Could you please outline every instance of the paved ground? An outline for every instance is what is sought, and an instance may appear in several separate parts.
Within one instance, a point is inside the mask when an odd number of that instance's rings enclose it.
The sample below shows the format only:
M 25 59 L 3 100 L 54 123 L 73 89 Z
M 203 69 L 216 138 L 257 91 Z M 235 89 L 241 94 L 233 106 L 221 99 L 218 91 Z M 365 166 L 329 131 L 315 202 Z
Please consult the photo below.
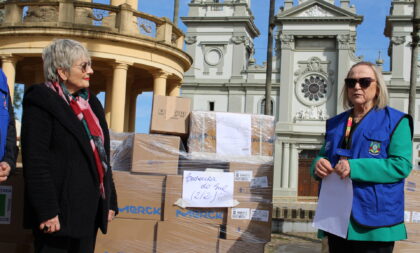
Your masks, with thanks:
M 279 234 L 272 234 L 272 238 L 271 242 L 266 245 L 265 249 L 265 253 L 321 253 L 322 248 L 322 244 L 321 240 L 316 237 L 316 233 L 281 233 Z

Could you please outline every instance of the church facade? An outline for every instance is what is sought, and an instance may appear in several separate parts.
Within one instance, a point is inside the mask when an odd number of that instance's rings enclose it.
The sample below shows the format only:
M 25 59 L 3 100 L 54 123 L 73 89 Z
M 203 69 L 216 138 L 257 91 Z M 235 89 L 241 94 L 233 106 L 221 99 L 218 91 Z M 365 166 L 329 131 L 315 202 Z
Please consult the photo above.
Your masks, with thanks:
M 276 126 L 274 184 L 274 203 L 287 200 L 316 199 L 318 184 L 309 176 L 309 165 L 323 144 L 325 127 L 325 120 L 343 111 L 340 97 L 344 79 L 350 66 L 363 59 L 355 55 L 356 41 L 356 27 L 364 21 L 349 0 L 340 0 L 339 5 L 335 5 L 333 0 L 300 0 L 296 6 L 293 0 L 284 0 L 284 6 L 275 14 L 275 44 L 273 59 L 272 90 L 271 94 L 273 113 L 277 121 Z M 259 114 L 263 114 L 265 103 L 265 85 L 266 67 L 255 65 L 253 39 L 260 35 L 258 29 L 255 25 L 250 7 L 251 0 L 191 0 L 188 16 L 181 18 L 187 27 L 185 42 L 187 52 L 194 60 L 193 66 L 185 74 L 182 86 L 182 96 L 193 98 L 193 110 L 208 110 Z M 390 95 L 390 106 L 407 112 L 410 74 L 411 42 L 413 1 L 393 0 L 391 10 L 386 22 L 385 35 L 390 38 L 389 53 L 391 57 L 391 72 L 384 72 Z M 413 163 L 417 164 L 417 147 L 420 143 L 420 132 L 416 130 L 413 148 Z M 416 114 L 415 125 L 419 118 Z

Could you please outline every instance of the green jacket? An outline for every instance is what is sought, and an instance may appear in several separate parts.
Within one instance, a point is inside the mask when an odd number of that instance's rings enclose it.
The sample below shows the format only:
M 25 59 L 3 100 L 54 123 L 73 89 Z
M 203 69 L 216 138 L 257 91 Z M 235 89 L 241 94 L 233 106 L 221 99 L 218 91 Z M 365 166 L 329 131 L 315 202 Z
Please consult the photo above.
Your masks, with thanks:
M 349 159 L 350 171 L 350 178 L 353 180 L 380 183 L 389 183 L 397 181 L 407 177 L 412 169 L 412 148 L 411 131 L 409 125 L 408 119 L 404 118 L 399 124 L 392 135 L 388 150 L 389 158 L 385 159 L 374 159 L 370 158 L 354 159 Z M 347 237 L 348 240 L 371 241 L 394 241 L 407 239 L 406 229 L 404 223 L 389 227 L 375 228 L 373 229 L 360 226 L 350 219 Z M 318 155 L 314 160 L 311 166 L 311 175 L 315 178 L 319 179 L 314 175 L 315 165 L 318 160 L 326 157 L 325 152 L 325 143 Z M 322 237 L 324 233 L 320 232 L 318 236 Z M 375 167 L 375 170 L 370 169 Z

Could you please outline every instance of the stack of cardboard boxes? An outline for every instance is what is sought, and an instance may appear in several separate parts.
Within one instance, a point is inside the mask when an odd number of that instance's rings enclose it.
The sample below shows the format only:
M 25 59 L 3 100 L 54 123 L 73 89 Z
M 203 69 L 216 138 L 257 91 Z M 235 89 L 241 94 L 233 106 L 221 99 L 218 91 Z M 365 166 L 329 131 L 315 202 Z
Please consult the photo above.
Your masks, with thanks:
M 397 253 L 415 253 L 420 252 L 420 170 L 414 168 L 405 181 L 405 212 L 404 217 L 407 231 L 407 235 L 408 239 L 403 241 L 396 242 L 394 252 Z
M 113 171 L 118 197 L 120 215 L 110 224 L 108 235 L 98 235 L 96 253 L 111 253 L 122 252 L 126 253 L 151 252 L 165 253 L 176 252 L 212 252 L 216 253 L 233 252 L 263 252 L 265 243 L 270 241 L 271 227 L 273 173 L 272 154 L 273 150 L 274 120 L 272 116 L 238 114 L 206 112 L 190 112 L 190 100 L 181 98 L 154 96 L 150 134 L 124 135 L 125 140 L 121 140 L 121 134 L 114 147 L 118 149 L 115 153 L 120 154 L 126 159 L 131 150 L 131 163 L 124 166 L 116 155 L 112 166 L 122 171 Z M 234 173 L 234 199 L 238 202 L 237 206 L 220 208 L 184 208 L 177 204 L 182 197 L 184 171 L 204 171 L 208 169 Z M 238 134 L 218 125 L 220 121 L 226 122 L 230 120 L 237 121 L 238 117 L 244 117 L 248 125 L 238 127 L 233 123 L 236 132 L 243 132 Z M 219 147 L 230 145 L 224 136 L 240 138 L 227 152 Z M 183 146 L 183 142 L 188 137 L 188 152 Z M 239 150 L 239 154 L 234 154 L 235 148 Z

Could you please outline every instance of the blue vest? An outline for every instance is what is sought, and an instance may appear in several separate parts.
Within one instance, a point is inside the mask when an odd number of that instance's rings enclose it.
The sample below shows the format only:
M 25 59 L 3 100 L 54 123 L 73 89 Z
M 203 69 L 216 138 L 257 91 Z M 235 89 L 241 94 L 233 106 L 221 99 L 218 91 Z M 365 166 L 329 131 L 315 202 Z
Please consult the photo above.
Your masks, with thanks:
M 408 117 L 411 121 L 411 117 L 390 107 L 379 110 L 372 109 L 359 124 L 352 134 L 351 149 L 341 149 L 344 136 L 345 130 L 350 111 L 342 113 L 328 120 L 326 126 L 326 134 L 325 151 L 333 168 L 341 156 L 345 156 L 350 159 L 365 158 L 370 158 L 383 159 L 388 158 L 388 148 L 393 132 L 400 121 L 404 117 Z M 352 216 L 355 221 L 359 224 L 368 227 L 382 227 L 395 225 L 404 222 L 404 180 L 394 183 L 370 183 L 353 181 L 353 193 Z
M 9 103 L 9 89 L 7 84 L 7 80 L 2 70 L 0 70 L 0 161 L 2 161 L 4 157 L 5 153 L 6 141 L 8 129 L 9 117 L 9 113 L 8 109 Z

